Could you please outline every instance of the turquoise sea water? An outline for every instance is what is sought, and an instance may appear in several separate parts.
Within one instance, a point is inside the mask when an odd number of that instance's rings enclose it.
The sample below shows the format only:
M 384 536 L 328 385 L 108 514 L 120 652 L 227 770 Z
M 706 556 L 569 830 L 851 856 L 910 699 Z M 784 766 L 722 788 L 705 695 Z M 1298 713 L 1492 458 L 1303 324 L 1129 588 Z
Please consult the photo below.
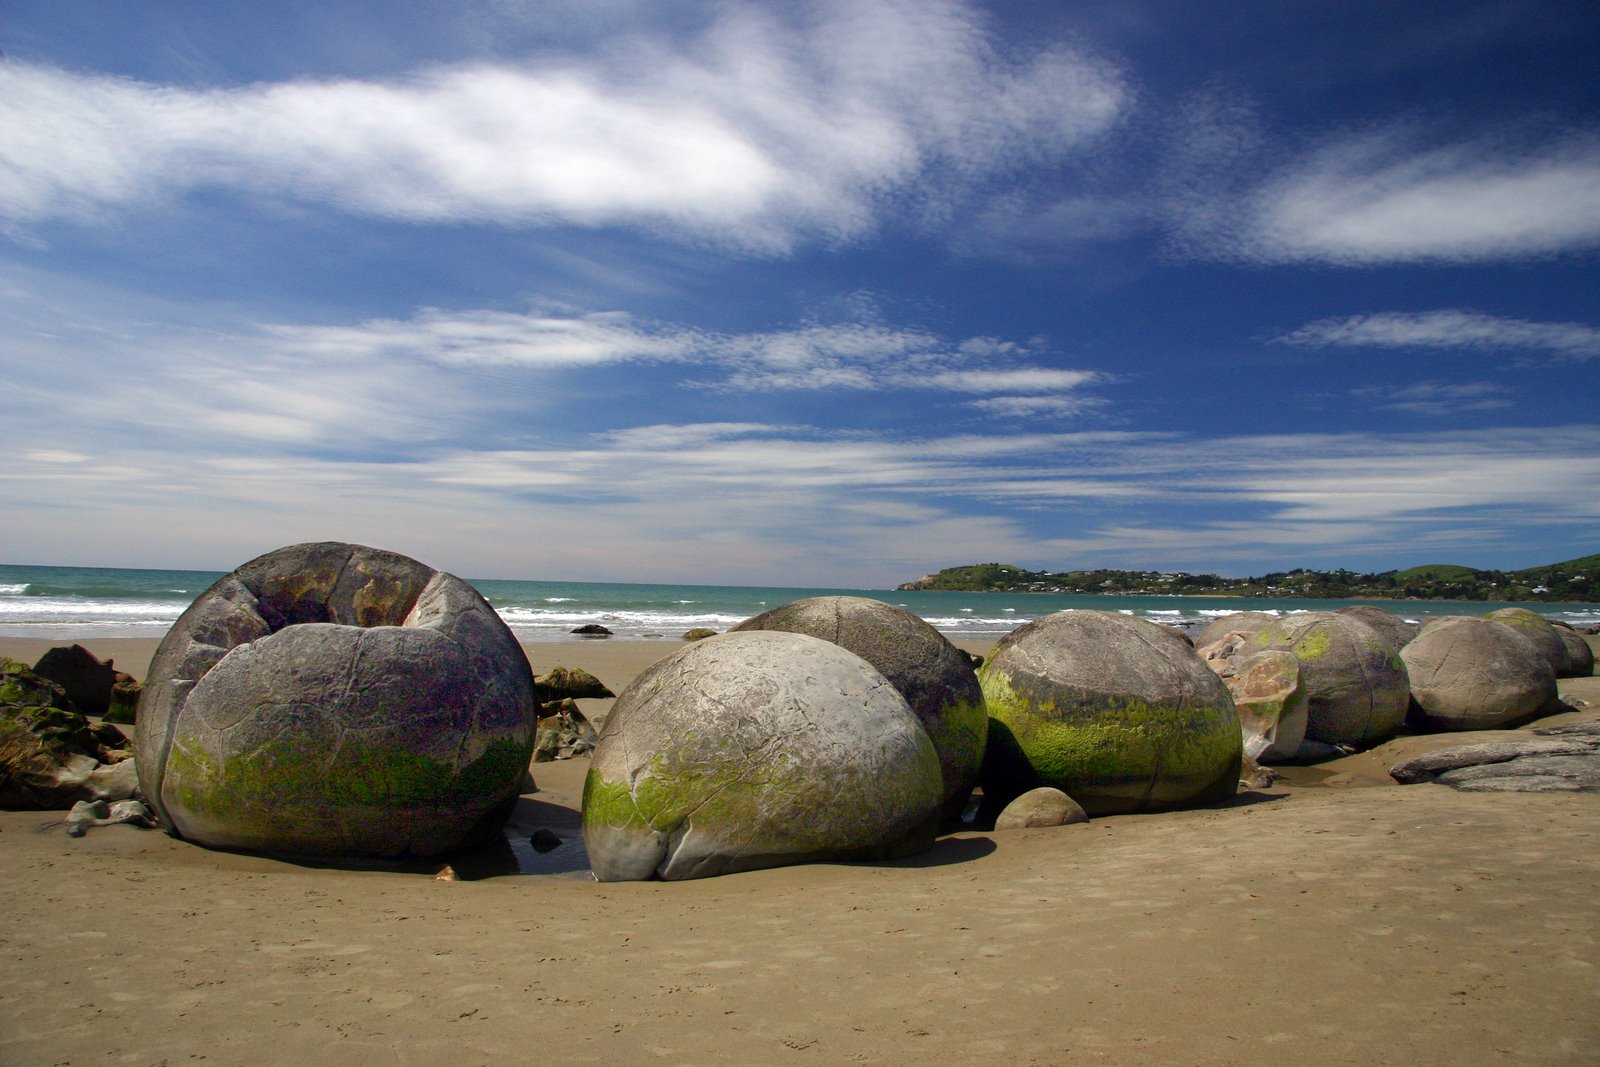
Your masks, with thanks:
M 676 640 L 694 626 L 725 630 L 743 619 L 796 599 L 819 595 L 848 594 L 875 598 L 907 608 L 953 639 L 992 639 L 1045 614 L 1070 608 L 1118 611 L 1155 621 L 1198 627 L 1221 615 L 1241 610 L 1296 611 L 1327 610 L 1353 603 L 1371 603 L 1412 620 L 1439 614 L 1480 614 L 1504 604 L 1478 602 L 1354 601 L 1021 594 L 531 581 L 485 580 L 472 582 L 524 641 L 579 641 L 569 631 L 587 623 L 600 623 L 621 638 Z M 198 594 L 221 576 L 217 572 L 0 565 L 0 635 L 50 638 L 159 637 Z M 1578 625 L 1600 624 L 1600 604 L 1529 604 L 1521 604 L 1545 616 Z

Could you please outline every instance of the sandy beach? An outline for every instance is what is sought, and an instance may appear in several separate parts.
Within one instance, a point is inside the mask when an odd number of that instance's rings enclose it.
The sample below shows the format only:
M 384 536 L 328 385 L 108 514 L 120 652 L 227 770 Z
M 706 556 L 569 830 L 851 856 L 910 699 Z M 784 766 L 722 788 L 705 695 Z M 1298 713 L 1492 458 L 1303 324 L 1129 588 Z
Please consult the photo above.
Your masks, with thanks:
M 1288 772 L 1284 781 L 1211 810 L 1112 818 L 1060 829 L 950 835 L 923 857 L 883 864 L 801 866 L 684 883 L 608 883 L 520 874 L 441 882 L 431 872 L 324 868 L 198 848 L 156 832 L 109 826 L 70 840 L 52 813 L 0 812 L 0 1064 L 255 1064 L 754 1063 L 1233 1064 L 1258 1059 L 1315 1064 L 1591 1064 L 1600 1061 L 1600 799 L 1592 795 L 1463 794 L 1437 785 L 1394 786 L 1383 771 L 1398 759 L 1473 737 L 1403 737 L 1367 754 Z M 526 646 L 536 672 L 558 663 L 586 668 L 615 690 L 678 643 L 593 641 Z M 539 791 L 520 802 L 516 824 L 574 832 L 585 760 L 536 766 Z M 154 641 L 93 640 L 89 648 L 142 678 Z M 1561 683 L 1579 710 L 1549 721 L 1597 717 L 1600 678 Z M 0 653 L 31 662 L 53 641 L 1 639 Z M 582 702 L 595 717 L 608 702 Z

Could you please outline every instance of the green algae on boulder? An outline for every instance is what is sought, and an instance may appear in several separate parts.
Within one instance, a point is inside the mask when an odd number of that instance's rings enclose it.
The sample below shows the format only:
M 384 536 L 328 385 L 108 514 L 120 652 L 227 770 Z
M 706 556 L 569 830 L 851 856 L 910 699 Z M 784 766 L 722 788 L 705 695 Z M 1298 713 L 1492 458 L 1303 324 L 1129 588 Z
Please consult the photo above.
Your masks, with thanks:
M 1412 705 L 1406 722 L 1419 729 L 1441 731 L 1502 729 L 1534 716 L 1558 702 L 1556 674 L 1538 648 L 1518 629 L 1487 617 L 1449 616 L 1430 619 L 1419 635 L 1401 651 L 1411 684 Z
M 970 659 L 928 623 L 903 608 L 870 598 L 846 596 L 804 598 L 739 623 L 729 632 L 776 631 L 807 634 L 838 645 L 862 657 L 888 679 L 905 700 L 928 733 L 939 756 L 944 783 L 943 809 L 947 818 L 959 817 L 979 778 L 987 736 L 988 720 L 982 692 Z
M 687 646 L 649 667 L 619 696 L 602 730 L 583 792 L 583 832 L 593 871 L 600 881 L 693 878 L 803 862 L 875 859 L 909 853 L 930 846 L 942 794 L 937 753 L 902 696 L 864 659 L 838 646 L 804 634 L 756 631 L 719 635 Z
M 984 810 L 994 818 L 1010 800 L 1036 786 L 1053 786 L 1068 794 L 1092 816 L 1167 809 L 1225 799 L 1236 792 L 1242 753 L 1241 725 L 1226 686 L 1185 641 L 1161 626 L 1121 614 L 1095 611 L 1064 611 L 1036 620 L 1005 637 L 978 673 L 991 718 L 988 756 L 983 769 Z
M 1327 612 L 1308 612 L 1285 617 L 1251 635 L 1236 655 L 1247 656 L 1268 650 L 1292 651 L 1300 660 L 1300 674 L 1309 697 L 1305 739 L 1330 745 L 1363 746 L 1379 743 L 1399 731 L 1410 702 L 1410 687 L 1403 662 L 1389 640 L 1352 615 Z
M 209 846 L 331 858 L 426 856 L 448 851 L 493 831 L 515 797 L 528 764 L 536 722 L 531 671 L 519 645 L 493 610 L 466 582 L 396 554 L 343 543 L 293 545 L 253 560 L 213 585 L 180 617 L 154 656 L 139 707 L 136 754 L 146 797 L 169 833 Z

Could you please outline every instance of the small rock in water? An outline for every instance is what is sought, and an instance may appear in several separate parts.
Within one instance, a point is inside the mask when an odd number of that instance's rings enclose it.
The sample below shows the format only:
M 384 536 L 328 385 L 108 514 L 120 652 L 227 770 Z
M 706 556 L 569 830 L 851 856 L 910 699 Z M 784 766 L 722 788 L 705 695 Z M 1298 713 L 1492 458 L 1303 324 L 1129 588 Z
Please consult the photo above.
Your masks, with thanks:
M 539 828 L 529 837 L 530 844 L 539 854 L 547 853 L 561 846 L 563 839 L 553 831 L 547 828 Z

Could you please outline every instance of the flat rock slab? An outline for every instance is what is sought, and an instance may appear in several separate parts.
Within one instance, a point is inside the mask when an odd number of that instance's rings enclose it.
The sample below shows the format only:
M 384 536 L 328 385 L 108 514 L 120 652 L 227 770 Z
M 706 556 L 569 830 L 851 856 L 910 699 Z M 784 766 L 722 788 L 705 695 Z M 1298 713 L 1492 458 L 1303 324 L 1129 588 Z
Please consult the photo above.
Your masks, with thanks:
M 1586 730 L 1563 730 L 1560 736 L 1459 746 L 1434 752 L 1394 765 L 1389 775 L 1402 784 L 1432 781 L 1469 791 L 1555 792 L 1600 791 L 1600 732 Z

